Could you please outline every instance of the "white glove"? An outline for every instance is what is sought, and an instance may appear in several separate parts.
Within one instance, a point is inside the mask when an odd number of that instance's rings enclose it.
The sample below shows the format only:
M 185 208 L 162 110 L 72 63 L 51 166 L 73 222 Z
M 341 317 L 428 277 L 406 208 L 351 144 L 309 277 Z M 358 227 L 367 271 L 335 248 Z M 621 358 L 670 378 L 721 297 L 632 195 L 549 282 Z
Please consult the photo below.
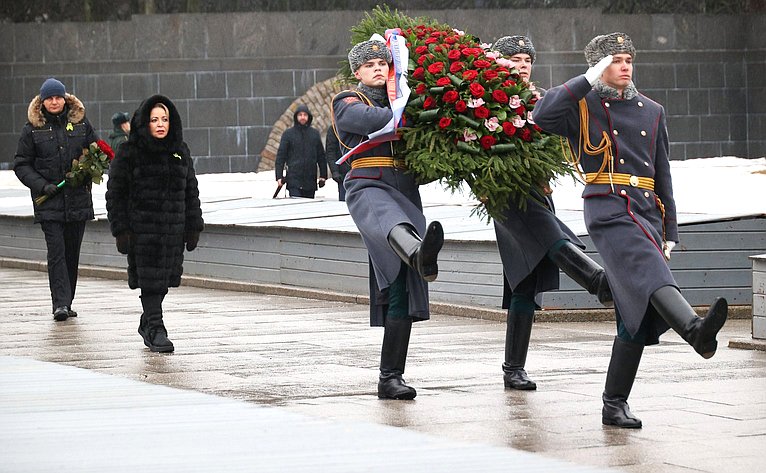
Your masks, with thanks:
M 665 258 L 669 261 L 671 257 L 671 252 L 676 244 L 676 242 L 672 241 L 664 241 L 663 244 L 663 251 Z
M 612 63 L 613 55 L 608 55 L 603 58 L 596 64 L 588 69 L 585 73 L 585 78 L 587 79 L 591 86 L 595 85 L 597 81 L 601 76 L 608 66 Z

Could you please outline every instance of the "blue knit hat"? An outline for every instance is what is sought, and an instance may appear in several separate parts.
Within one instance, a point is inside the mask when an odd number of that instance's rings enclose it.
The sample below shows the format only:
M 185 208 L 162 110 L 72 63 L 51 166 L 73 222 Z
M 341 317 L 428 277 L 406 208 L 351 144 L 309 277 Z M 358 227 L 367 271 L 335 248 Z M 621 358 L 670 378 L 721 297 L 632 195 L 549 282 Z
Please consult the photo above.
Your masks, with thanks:
M 43 100 L 55 96 L 65 97 L 66 89 L 63 83 L 54 78 L 48 78 L 42 85 L 40 91 L 40 99 Z

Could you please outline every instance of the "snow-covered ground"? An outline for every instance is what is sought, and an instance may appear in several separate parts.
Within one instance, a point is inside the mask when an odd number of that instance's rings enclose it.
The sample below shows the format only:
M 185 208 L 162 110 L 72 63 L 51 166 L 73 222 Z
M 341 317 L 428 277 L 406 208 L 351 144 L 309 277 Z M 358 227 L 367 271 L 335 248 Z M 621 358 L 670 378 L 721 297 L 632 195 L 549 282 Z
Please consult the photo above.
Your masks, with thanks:
M 760 214 L 766 215 L 766 158 L 746 159 L 731 157 L 718 157 L 671 162 L 674 190 L 680 223 L 685 223 L 740 216 Z M 215 203 L 237 199 L 269 200 L 269 204 L 279 204 L 270 200 L 276 187 L 273 171 L 266 171 L 258 173 L 205 174 L 198 176 L 201 198 L 208 208 L 215 209 Z M 421 194 L 428 218 L 430 208 L 441 208 L 439 215 L 444 215 L 445 208 L 451 208 L 460 218 L 454 221 L 462 226 L 470 221 L 471 227 L 492 232 L 478 217 L 468 217 L 476 203 L 466 191 L 453 193 L 443 189 L 438 181 L 421 187 Z M 553 197 L 559 214 L 569 215 L 565 220 L 578 233 L 584 233 L 584 226 L 581 222 L 582 202 L 581 196 L 582 185 L 571 179 L 567 178 L 555 183 Z M 0 191 L 4 191 L 0 200 L 0 214 L 32 214 L 32 202 L 24 188 L 12 171 L 0 171 Z M 317 191 L 315 203 L 337 201 L 337 185 L 331 179 L 324 188 Z M 95 210 L 103 216 L 104 202 L 103 195 L 106 188 L 106 183 L 93 187 Z M 310 205 L 291 206 L 291 208 L 311 210 L 311 214 L 316 214 L 317 207 Z M 333 214 L 344 208 L 342 204 L 327 206 Z M 286 196 L 284 188 L 279 197 Z M 319 222 L 312 227 L 322 227 Z M 299 226 L 305 226 L 305 221 Z

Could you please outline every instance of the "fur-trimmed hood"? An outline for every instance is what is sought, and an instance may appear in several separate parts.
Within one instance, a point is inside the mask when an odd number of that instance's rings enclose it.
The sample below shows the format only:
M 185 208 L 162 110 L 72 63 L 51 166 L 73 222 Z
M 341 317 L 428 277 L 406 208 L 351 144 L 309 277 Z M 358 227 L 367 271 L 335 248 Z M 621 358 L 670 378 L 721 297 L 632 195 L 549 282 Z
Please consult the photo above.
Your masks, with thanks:
M 181 119 L 176 107 L 170 99 L 162 95 L 155 95 L 143 101 L 134 114 L 131 120 L 131 129 L 128 141 L 141 147 L 158 148 L 162 148 L 172 151 L 170 152 L 181 150 L 183 143 L 183 135 Z M 168 135 L 161 140 L 152 137 L 149 130 L 149 120 L 151 111 L 157 103 L 162 103 L 168 108 L 169 114 L 169 126 Z
M 64 98 L 68 110 L 67 117 L 68 121 L 74 124 L 80 123 L 85 117 L 85 108 L 82 102 L 76 96 L 67 93 Z M 30 103 L 28 109 L 28 122 L 34 127 L 38 128 L 44 126 L 47 122 L 43 110 L 43 102 L 38 94 Z

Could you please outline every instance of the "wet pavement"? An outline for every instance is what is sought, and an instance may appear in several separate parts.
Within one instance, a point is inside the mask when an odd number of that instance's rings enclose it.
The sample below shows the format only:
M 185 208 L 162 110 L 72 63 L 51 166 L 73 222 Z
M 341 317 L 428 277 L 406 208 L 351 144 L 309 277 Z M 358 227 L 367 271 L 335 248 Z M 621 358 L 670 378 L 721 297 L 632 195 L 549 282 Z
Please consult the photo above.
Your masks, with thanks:
M 53 322 L 46 273 L 0 267 L 0 334 L 0 356 L 22 357 L 81 368 L 104 374 L 247 401 L 329 421 L 383 424 L 442 439 L 492 447 L 509 447 L 584 466 L 607 467 L 629 472 L 752 472 L 766 469 L 766 352 L 727 348 L 729 338 L 750 338 L 750 320 L 731 320 L 719 335 L 719 352 L 710 360 L 703 360 L 674 333 L 664 334 L 661 345 L 647 348 L 630 401 L 631 408 L 645 423 L 642 430 L 623 430 L 600 425 L 601 394 L 615 326 L 611 322 L 539 323 L 534 327 L 527 367 L 539 390 L 530 392 L 504 391 L 501 372 L 504 332 L 503 322 L 434 314 L 431 321 L 415 324 L 405 378 L 419 391 L 415 401 L 378 401 L 375 392 L 382 329 L 369 327 L 366 305 L 188 287 L 173 289 L 165 300 L 165 321 L 177 351 L 169 356 L 149 353 L 136 332 L 140 310 L 138 292 L 129 290 L 125 281 L 81 278 L 74 307 L 81 316 L 59 323 Z

